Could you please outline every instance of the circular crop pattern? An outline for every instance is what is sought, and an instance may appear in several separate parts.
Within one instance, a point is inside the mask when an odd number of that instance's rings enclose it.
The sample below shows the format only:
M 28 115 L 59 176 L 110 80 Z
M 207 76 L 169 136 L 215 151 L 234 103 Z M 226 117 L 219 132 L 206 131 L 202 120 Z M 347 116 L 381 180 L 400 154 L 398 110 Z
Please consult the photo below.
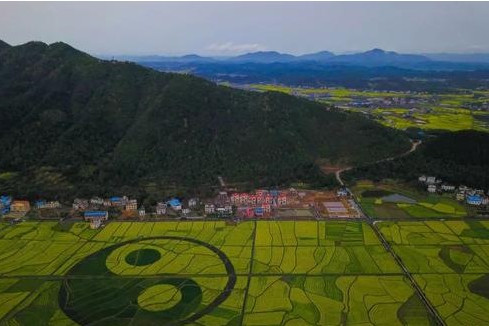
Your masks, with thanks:
M 67 274 L 61 286 L 59 294 L 59 305 L 66 315 L 79 324 L 84 325 L 179 325 L 193 322 L 210 312 L 224 301 L 230 294 L 236 283 L 236 276 L 234 268 L 227 256 L 219 249 L 209 244 L 196 239 L 171 236 L 162 236 L 134 240 L 121 243 L 108 247 L 88 256 L 72 268 Z M 203 291 L 204 281 L 192 266 L 202 263 L 207 272 L 210 267 L 215 268 L 216 260 L 222 265 L 223 275 L 227 280 L 220 293 L 213 291 Z M 206 267 L 206 259 L 211 262 Z M 187 259 L 186 265 L 181 263 Z M 183 265 L 186 269 L 181 271 Z
M 130 252 L 125 258 L 126 262 L 131 265 L 136 266 L 144 266 L 149 265 L 157 261 L 161 258 L 161 256 L 160 252 L 154 249 L 140 249 Z
M 182 295 L 179 289 L 173 285 L 165 284 L 161 284 L 159 285 L 155 285 L 151 287 L 144 290 L 138 297 L 138 303 L 140 307 L 146 310 L 153 311 L 157 311 L 166 310 L 173 307 L 181 301 Z

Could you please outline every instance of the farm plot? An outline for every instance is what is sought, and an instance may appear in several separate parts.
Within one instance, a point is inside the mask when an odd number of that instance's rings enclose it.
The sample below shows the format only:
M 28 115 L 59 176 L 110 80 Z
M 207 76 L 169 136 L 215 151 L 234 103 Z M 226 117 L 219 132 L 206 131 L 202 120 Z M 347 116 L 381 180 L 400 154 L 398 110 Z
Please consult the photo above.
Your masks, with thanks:
M 426 194 L 427 193 L 402 184 L 381 183 L 376 185 L 370 184 L 358 184 L 352 188 L 360 204 L 366 213 L 371 217 L 381 219 L 397 219 L 402 218 L 407 219 L 411 218 L 416 219 L 424 219 L 444 217 L 462 217 L 467 216 L 466 208 L 449 195 Z
M 447 325 L 480 325 L 488 323 L 489 297 L 489 223 L 485 221 L 426 221 L 424 222 L 382 222 L 378 224 L 381 231 L 412 274 Z
M 235 225 L 222 222 L 185 222 L 112 222 L 100 230 L 90 230 L 79 223 L 59 225 L 55 223 L 24 223 L 0 228 L 0 284 L 0 324 L 13 325 L 47 324 L 56 325 L 90 324 L 97 325 L 149 325 L 184 321 L 191 325 L 349 325 L 369 323 L 391 325 L 421 325 L 430 323 L 429 317 L 396 263 L 384 249 L 368 223 L 348 221 L 252 221 Z M 470 238 L 470 232 L 483 233 L 482 229 L 467 227 L 447 228 L 456 239 Z M 484 243 L 466 243 L 478 258 L 484 255 Z M 400 230 L 407 242 L 415 230 Z M 384 224 L 383 231 L 394 229 L 393 225 Z M 464 258 L 454 257 L 454 261 L 459 262 Z
M 244 319 L 244 325 L 358 325 L 362 324 L 385 325 L 429 325 L 431 321 L 425 308 L 411 288 L 405 281 L 402 276 L 285 276 L 281 277 L 253 277 L 250 288 Z
M 261 221 L 257 223 L 257 234 L 255 243 L 254 264 L 253 273 L 277 274 L 301 274 L 320 275 L 328 273 L 337 274 L 365 274 L 400 273 L 399 267 L 384 249 L 370 227 L 366 223 L 327 221 L 303 221 L 299 222 L 289 221 L 285 222 Z
M 467 325 L 487 325 L 489 322 L 489 274 L 448 274 L 441 275 L 431 274 L 427 275 L 421 274 L 414 276 L 416 280 L 444 320 L 446 324 L 450 326 Z

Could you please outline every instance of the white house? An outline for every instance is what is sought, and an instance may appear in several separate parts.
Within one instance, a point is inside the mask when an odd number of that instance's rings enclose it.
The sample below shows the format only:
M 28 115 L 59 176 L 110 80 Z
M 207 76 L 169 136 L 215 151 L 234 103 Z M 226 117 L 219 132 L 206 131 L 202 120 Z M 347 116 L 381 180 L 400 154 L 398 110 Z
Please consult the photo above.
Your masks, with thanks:
M 161 203 L 161 202 L 157 204 L 156 209 L 156 214 L 159 215 L 165 215 L 166 213 L 167 205 L 165 203 Z
M 206 214 L 211 214 L 215 213 L 215 205 L 211 203 L 206 203 L 208 204 L 205 204 L 204 210 Z
M 189 207 L 193 207 L 197 206 L 198 202 L 198 199 L 196 198 L 192 198 L 188 200 L 188 205 Z
M 426 176 L 426 183 L 429 184 L 435 184 L 436 182 L 436 177 L 432 176 L 428 176 L 427 178 Z
M 436 185 L 432 184 L 431 184 L 429 185 L 428 186 L 427 191 L 431 193 L 435 193 L 437 190 L 437 189 Z
M 456 194 L 456 200 L 461 201 L 465 200 L 465 193 L 460 191 Z
M 139 217 L 144 217 L 146 213 L 145 210 L 145 208 L 144 207 L 140 207 L 138 211 L 138 212 Z
M 455 186 L 446 184 L 442 184 L 444 185 L 441 185 L 441 189 L 444 191 L 453 191 L 455 190 Z
M 420 182 L 425 183 L 427 181 L 427 177 L 424 175 L 423 175 L 419 177 L 418 180 Z

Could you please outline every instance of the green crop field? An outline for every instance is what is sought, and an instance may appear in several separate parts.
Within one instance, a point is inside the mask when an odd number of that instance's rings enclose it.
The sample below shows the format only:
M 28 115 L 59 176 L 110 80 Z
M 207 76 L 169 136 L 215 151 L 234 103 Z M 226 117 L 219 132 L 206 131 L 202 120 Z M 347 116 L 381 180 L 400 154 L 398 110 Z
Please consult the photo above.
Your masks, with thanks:
M 388 92 L 365 90 L 360 90 L 341 88 L 306 88 L 267 84 L 252 84 L 247 86 L 250 89 L 260 91 L 276 91 L 298 96 L 302 96 L 317 100 L 323 103 L 334 105 L 355 112 L 367 112 L 371 118 L 387 126 L 403 130 L 412 127 L 428 130 L 447 130 L 451 131 L 468 130 L 476 130 L 489 132 L 489 113 L 484 111 L 469 110 L 471 105 L 478 105 L 489 102 L 488 92 L 468 90 L 460 90 L 464 93 L 433 94 L 423 93 Z M 382 107 L 381 102 L 376 106 L 366 109 L 351 105 L 354 101 L 369 99 L 394 99 L 400 99 L 404 98 L 413 99 L 419 102 L 401 107 Z M 417 109 L 410 112 L 410 108 Z
M 360 183 L 351 188 L 363 209 L 370 217 L 382 219 L 411 218 L 427 219 L 431 218 L 450 217 L 455 217 L 457 218 L 467 216 L 467 210 L 461 203 L 456 201 L 450 194 L 444 195 L 430 194 L 423 190 L 421 191 L 405 185 L 397 183 L 364 184 Z M 413 203 L 406 203 L 401 200 L 389 202 L 382 199 L 386 197 L 394 194 L 406 197 L 414 201 Z
M 430 301 L 447 325 L 485 325 L 489 323 L 489 221 L 453 221 L 395 222 L 378 222 L 379 228 L 389 242 L 393 244 L 394 251 L 402 260 Z
M 214 325 L 432 325 L 436 322 L 391 254 L 385 250 L 377 235 L 368 223 L 355 221 L 251 221 L 234 224 L 221 221 L 183 222 L 112 222 L 100 230 L 90 230 L 85 222 L 60 225 L 56 222 L 24 222 L 18 225 L 0 224 L 0 325 L 158 325 L 165 324 Z M 487 284 L 489 276 L 489 221 L 402 221 L 378 221 L 377 226 L 446 323 L 450 325 L 479 325 L 488 323 L 489 297 Z M 372 189 L 365 196 L 371 198 L 387 195 L 387 190 Z

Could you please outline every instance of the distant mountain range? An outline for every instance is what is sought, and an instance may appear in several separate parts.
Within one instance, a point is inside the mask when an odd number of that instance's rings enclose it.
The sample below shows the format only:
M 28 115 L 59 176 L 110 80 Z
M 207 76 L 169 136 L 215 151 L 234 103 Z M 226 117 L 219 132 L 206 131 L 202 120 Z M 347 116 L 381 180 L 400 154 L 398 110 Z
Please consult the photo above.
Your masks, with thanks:
M 367 52 L 339 55 L 326 51 L 296 56 L 274 51 L 265 51 L 249 53 L 233 57 L 206 57 L 195 55 L 189 55 L 178 57 L 152 56 L 125 56 L 103 57 L 105 59 L 115 59 L 121 61 L 131 61 L 163 72 L 190 73 L 217 82 L 227 82 L 240 84 L 255 83 L 266 83 L 316 87 L 324 86 L 362 88 L 386 90 L 435 91 L 447 91 L 463 88 L 489 88 L 489 55 L 479 54 L 434 54 L 430 55 L 404 54 L 378 49 L 374 49 Z
M 191 62 L 198 63 L 202 62 L 239 63 L 268 63 L 315 62 L 325 64 L 349 64 L 367 66 L 378 66 L 410 64 L 430 63 L 437 62 L 489 64 L 489 54 L 480 53 L 478 54 L 453 54 L 449 53 L 417 54 L 403 54 L 392 51 L 387 51 L 377 48 L 369 51 L 358 53 L 337 55 L 328 51 L 322 51 L 315 53 L 300 55 L 295 55 L 273 51 L 265 51 L 253 52 L 231 57 L 208 57 L 192 54 L 181 56 L 160 56 L 156 55 L 142 56 L 114 55 L 116 56 L 99 56 L 104 59 L 113 59 L 141 62 Z

